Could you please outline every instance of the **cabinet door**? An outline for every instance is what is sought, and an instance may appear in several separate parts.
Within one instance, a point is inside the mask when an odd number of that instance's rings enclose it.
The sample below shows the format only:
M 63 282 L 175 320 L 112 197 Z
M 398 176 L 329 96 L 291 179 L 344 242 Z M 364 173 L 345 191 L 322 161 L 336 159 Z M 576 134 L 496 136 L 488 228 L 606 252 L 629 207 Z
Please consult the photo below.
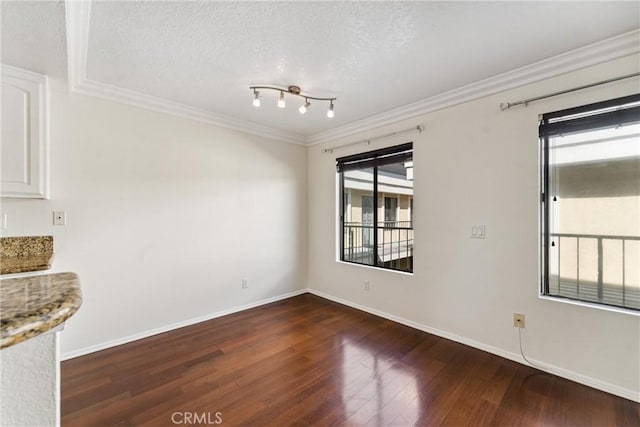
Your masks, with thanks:
M 0 197 L 48 198 L 47 101 L 47 81 L 45 76 L 2 65 L 0 125 L 1 132 L 0 149 Z

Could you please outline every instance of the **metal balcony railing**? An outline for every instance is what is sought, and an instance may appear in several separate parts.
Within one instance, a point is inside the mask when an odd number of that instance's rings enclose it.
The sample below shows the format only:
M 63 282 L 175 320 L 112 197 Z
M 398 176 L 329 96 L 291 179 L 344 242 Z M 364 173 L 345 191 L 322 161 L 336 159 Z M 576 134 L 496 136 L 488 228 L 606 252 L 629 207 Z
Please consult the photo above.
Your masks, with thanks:
M 378 228 L 378 258 L 383 263 L 413 256 L 413 227 L 411 221 L 383 221 Z
M 597 302 L 629 308 L 640 308 L 640 284 L 637 283 L 640 271 L 640 265 L 637 257 L 640 247 L 640 236 L 626 236 L 560 233 L 550 233 L 551 238 L 555 245 L 555 257 L 552 248 L 550 262 L 557 262 L 554 274 L 550 274 L 549 281 L 549 294 L 563 296 L 580 300 Z M 629 272 L 633 281 L 629 283 Z M 605 278 L 605 272 L 609 275 L 609 279 Z M 627 252 L 632 252 L 631 258 Z M 634 249 L 630 245 L 637 245 Z
M 344 260 L 372 265 L 376 265 L 413 256 L 413 227 L 411 221 L 384 221 L 378 223 L 378 227 L 374 227 L 373 223 L 349 222 L 344 222 L 344 243 L 343 252 Z M 374 235 L 377 231 L 377 251 L 378 259 L 374 261 Z

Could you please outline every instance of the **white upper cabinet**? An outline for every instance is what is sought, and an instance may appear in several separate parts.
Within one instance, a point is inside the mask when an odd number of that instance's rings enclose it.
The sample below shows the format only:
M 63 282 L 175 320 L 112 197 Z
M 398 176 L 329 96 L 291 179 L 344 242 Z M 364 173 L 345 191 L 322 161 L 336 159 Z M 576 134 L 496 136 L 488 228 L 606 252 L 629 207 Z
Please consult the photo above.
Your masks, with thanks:
M 22 198 L 48 198 L 48 121 L 47 80 L 46 76 L 8 66 L 2 64 L 0 126 L 1 131 L 0 150 L 0 196 Z

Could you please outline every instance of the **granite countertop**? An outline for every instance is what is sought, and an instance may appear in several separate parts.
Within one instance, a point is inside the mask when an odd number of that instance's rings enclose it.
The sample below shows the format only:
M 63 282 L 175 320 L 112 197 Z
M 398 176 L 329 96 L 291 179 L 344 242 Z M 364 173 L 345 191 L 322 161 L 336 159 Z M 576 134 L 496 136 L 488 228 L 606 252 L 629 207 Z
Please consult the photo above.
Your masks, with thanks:
M 20 237 L 0 237 L 0 274 L 5 274 L 44 270 L 51 268 L 51 261 L 54 255 L 53 248 L 53 236 L 24 236 Z
M 61 273 L 27 276 L 0 280 L 0 348 L 6 348 L 46 332 L 61 324 L 74 314 L 79 308 L 82 302 L 82 298 L 78 276 L 74 273 Z

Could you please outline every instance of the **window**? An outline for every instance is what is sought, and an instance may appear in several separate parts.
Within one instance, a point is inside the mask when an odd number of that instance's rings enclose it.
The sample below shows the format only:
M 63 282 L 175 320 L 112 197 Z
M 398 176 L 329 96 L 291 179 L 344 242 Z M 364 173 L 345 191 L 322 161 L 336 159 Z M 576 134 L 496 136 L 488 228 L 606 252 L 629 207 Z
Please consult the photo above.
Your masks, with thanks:
M 347 262 L 409 272 L 413 271 L 413 230 L 412 217 L 413 181 L 412 142 L 392 147 L 337 159 L 337 169 L 339 177 L 341 197 L 340 216 L 340 260 Z
M 565 298 L 640 311 L 640 94 L 543 115 L 539 129 L 541 143 L 542 181 L 541 213 L 543 238 L 542 251 L 542 294 L 559 298 Z
M 384 197 L 384 217 L 385 225 L 393 226 L 396 223 L 398 204 L 398 199 L 395 197 Z

